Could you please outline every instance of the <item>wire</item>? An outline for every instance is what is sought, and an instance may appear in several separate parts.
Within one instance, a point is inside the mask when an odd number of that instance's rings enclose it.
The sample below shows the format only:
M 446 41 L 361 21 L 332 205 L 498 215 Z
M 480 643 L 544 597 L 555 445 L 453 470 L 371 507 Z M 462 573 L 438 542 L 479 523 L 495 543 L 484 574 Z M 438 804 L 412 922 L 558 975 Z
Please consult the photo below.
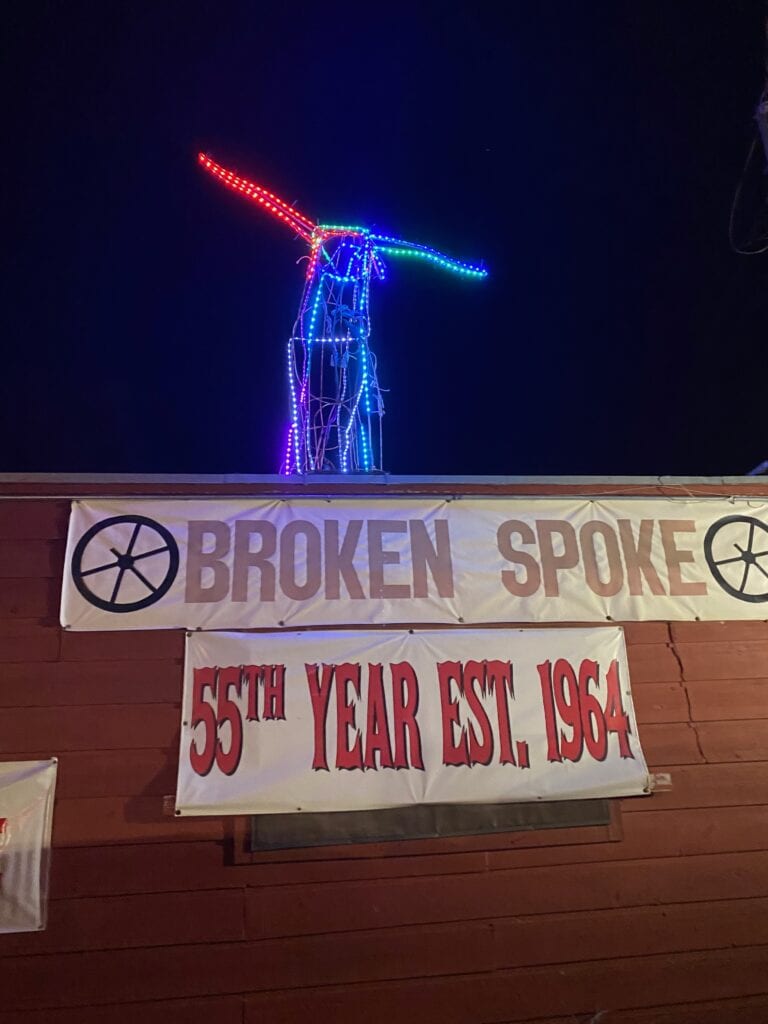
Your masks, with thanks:
M 768 234 L 764 235 L 756 244 L 764 243 L 761 248 L 750 248 L 738 244 L 735 238 L 735 220 L 741 194 L 747 174 L 750 165 L 757 147 L 760 136 L 757 132 L 752 140 L 742 172 L 736 187 L 731 207 L 729 219 L 729 241 L 732 249 L 735 253 L 743 255 L 755 255 L 764 253 L 768 251 Z
M 758 212 L 755 227 L 760 224 L 753 237 L 742 244 L 736 241 L 735 222 L 741 199 L 742 193 L 753 158 L 758 149 L 758 143 L 766 141 L 759 124 L 758 129 L 752 139 L 742 171 L 734 193 L 730 211 L 728 232 L 730 246 L 735 253 L 743 255 L 756 255 L 768 252 L 768 192 L 763 197 L 763 210 Z M 766 46 L 764 52 L 764 63 L 766 78 L 757 109 L 757 117 L 765 116 L 762 109 L 768 104 L 768 3 L 766 3 L 766 14 L 765 28 Z M 764 154 L 768 159 L 768 148 Z M 762 219 L 765 223 L 760 225 Z

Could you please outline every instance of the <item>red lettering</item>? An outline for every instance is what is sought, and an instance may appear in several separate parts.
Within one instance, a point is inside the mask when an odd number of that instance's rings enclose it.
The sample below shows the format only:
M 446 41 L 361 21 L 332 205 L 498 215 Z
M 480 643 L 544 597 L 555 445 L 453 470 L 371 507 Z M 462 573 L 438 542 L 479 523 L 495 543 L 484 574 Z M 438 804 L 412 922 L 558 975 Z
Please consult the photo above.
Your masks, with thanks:
M 241 682 L 246 684 L 248 698 L 247 721 L 259 721 L 259 685 L 263 685 L 262 706 L 262 716 L 264 720 L 284 720 L 285 665 L 244 665 L 240 667 Z
M 613 659 L 606 675 L 607 698 L 606 703 L 606 727 L 608 732 L 616 733 L 619 741 L 619 750 L 621 758 L 633 758 L 628 738 L 630 730 L 628 714 L 624 711 L 622 700 L 619 676 L 618 662 Z
M 589 756 L 598 761 L 606 760 L 608 750 L 608 734 L 616 732 L 619 742 L 619 752 L 622 757 L 633 757 L 628 740 L 629 718 L 623 707 L 617 661 L 613 660 L 606 674 L 606 705 L 602 707 L 595 693 L 590 692 L 590 685 L 600 689 L 600 668 L 594 660 L 584 658 L 579 668 L 578 677 L 567 659 L 558 659 L 553 670 L 549 660 L 538 666 L 542 692 L 548 747 L 548 761 L 569 760 L 575 762 L 580 761 L 585 745 Z M 560 722 L 572 728 L 572 736 L 568 739 L 558 726 Z
M 336 666 L 335 678 L 336 700 L 337 734 L 336 767 L 344 770 L 363 769 L 361 736 L 356 724 L 354 699 L 350 702 L 349 685 L 359 699 L 361 695 L 360 664 L 343 663 Z M 354 738 L 351 747 L 349 744 L 349 729 L 353 729 Z
M 583 733 L 588 752 L 596 760 L 605 760 L 607 753 L 607 737 L 606 724 L 602 708 L 596 696 L 589 691 L 590 683 L 594 683 L 595 687 L 599 687 L 599 670 L 597 662 L 586 658 L 580 665 L 578 686 L 580 697 L 581 716 Z
M 381 664 L 368 664 L 368 699 L 364 765 L 366 769 L 394 768 L 388 725 L 386 702 L 383 683 L 383 670 Z
M 450 766 L 469 765 L 469 754 L 465 727 L 460 726 L 458 700 L 453 699 L 452 684 L 456 685 L 459 695 L 462 691 L 462 667 L 460 662 L 439 662 L 437 668 L 441 707 L 443 750 L 443 764 Z M 455 740 L 454 727 L 460 728 L 460 737 Z
M 263 716 L 265 720 L 285 720 L 284 706 L 285 676 L 285 666 L 281 664 L 264 666 L 264 677 Z
M 514 693 L 511 663 L 498 660 L 487 661 L 488 684 L 490 692 L 495 692 L 499 729 L 500 763 L 516 765 L 516 761 L 512 749 L 511 727 L 507 699 L 507 693 L 514 700 Z
M 573 668 L 567 660 L 561 658 L 555 662 L 552 678 L 555 704 L 560 720 L 572 729 L 572 736 L 568 738 L 560 731 L 560 750 L 563 758 L 577 763 L 580 759 L 583 751 L 583 730 L 577 679 Z
M 479 726 L 482 739 L 478 737 L 474 726 L 470 721 L 468 732 L 468 749 L 470 765 L 478 764 L 487 765 L 491 762 L 494 747 L 493 734 L 488 716 L 482 703 L 481 696 L 488 692 L 486 669 L 486 663 L 469 660 L 464 667 L 462 682 L 464 695 L 468 705 Z M 480 689 L 480 695 L 476 689 L 478 685 Z
M 217 670 L 211 666 L 193 669 L 192 708 L 190 726 L 193 731 L 200 725 L 204 725 L 204 740 L 202 749 L 198 748 L 196 739 L 192 739 L 189 753 L 191 769 L 198 775 L 205 776 L 210 772 L 213 765 L 216 747 L 217 722 L 213 707 L 205 698 L 205 691 L 210 689 L 212 697 L 216 694 Z
M 219 729 L 215 756 L 216 764 L 223 774 L 230 776 L 237 770 L 242 755 L 243 741 L 242 719 L 238 705 L 228 696 L 233 688 L 237 697 L 241 696 L 242 675 L 240 666 L 228 666 L 218 669 L 216 682 L 217 696 L 216 718 Z M 221 726 L 229 722 L 230 742 L 226 752 L 221 740 Z
M 264 666 L 252 665 L 242 665 L 241 670 L 242 678 L 246 685 L 248 697 L 247 716 L 248 721 L 259 721 L 258 705 L 259 683 L 263 678 Z
M 326 747 L 326 720 L 329 702 L 331 686 L 334 674 L 334 666 L 323 664 L 320 678 L 318 678 L 318 666 L 314 664 L 305 664 L 305 668 L 312 707 L 314 723 L 314 751 L 312 768 L 316 770 L 328 770 Z
M 393 724 L 395 744 L 394 764 L 396 768 L 424 768 L 422 757 L 420 733 L 416 718 L 419 699 L 418 680 L 413 667 L 407 662 L 390 664 L 393 697 Z M 407 756 L 410 749 L 410 764 Z
M 551 762 L 562 762 L 559 746 L 558 737 L 558 731 L 554 708 L 552 688 L 552 663 L 548 660 L 536 666 L 539 674 L 543 701 L 547 742 L 547 759 Z

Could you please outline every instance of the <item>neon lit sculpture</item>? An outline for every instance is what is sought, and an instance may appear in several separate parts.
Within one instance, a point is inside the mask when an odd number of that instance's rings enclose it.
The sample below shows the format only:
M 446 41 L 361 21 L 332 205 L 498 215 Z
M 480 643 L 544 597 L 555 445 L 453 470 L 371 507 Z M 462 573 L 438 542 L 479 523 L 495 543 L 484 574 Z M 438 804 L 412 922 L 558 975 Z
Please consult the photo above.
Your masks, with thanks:
M 261 205 L 311 246 L 299 311 L 287 349 L 290 415 L 282 472 L 300 474 L 319 472 L 364 473 L 382 470 L 382 429 L 383 403 L 376 372 L 376 361 L 370 349 L 369 293 L 371 277 L 385 278 L 383 254 L 396 257 L 417 257 L 470 278 L 487 277 L 486 270 L 451 258 L 431 248 L 376 233 L 364 227 L 316 224 L 268 190 L 228 170 L 201 153 L 198 158 L 200 165 L 228 187 Z

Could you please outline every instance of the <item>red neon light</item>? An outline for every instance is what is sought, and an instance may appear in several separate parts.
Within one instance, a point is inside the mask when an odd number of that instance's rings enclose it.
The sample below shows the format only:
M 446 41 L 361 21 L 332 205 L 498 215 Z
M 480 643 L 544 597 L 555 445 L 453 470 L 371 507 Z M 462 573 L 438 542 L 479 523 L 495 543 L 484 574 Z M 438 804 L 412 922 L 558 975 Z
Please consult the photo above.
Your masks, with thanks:
M 240 177 L 218 164 L 203 153 L 199 153 L 198 161 L 201 166 L 228 187 L 257 202 L 307 240 L 311 240 L 316 224 L 274 194 L 247 179 Z

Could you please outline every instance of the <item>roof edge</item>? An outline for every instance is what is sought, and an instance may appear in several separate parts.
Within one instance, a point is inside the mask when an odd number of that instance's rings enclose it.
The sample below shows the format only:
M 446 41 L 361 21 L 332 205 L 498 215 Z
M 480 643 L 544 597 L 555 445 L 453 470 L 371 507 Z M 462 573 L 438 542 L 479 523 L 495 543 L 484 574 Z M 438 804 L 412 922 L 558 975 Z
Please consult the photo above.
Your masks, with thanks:
M 599 476 L 398 476 L 384 474 L 344 475 L 317 474 L 302 476 L 221 474 L 194 475 L 178 474 L 47 473 L 0 473 L 0 501 L 27 500 L 217 499 L 221 500 L 262 498 L 283 499 L 305 497 L 331 498 L 416 497 L 483 497 L 544 499 L 570 497 L 596 500 L 606 498 L 664 498 L 668 500 L 718 498 L 768 499 L 768 477 L 671 477 Z
M 693 485 L 726 486 L 730 485 L 768 487 L 768 476 L 764 485 L 755 475 L 710 477 L 577 475 L 549 476 L 528 475 L 492 476 L 450 475 L 392 475 L 384 473 L 358 474 L 312 474 L 287 476 L 276 474 L 203 474 L 57 473 L 0 473 L 0 486 L 24 484 L 88 485 L 123 484 L 224 486 L 228 485 L 283 486 L 316 488 L 328 485 L 351 485 L 368 487 L 449 485 L 458 486 L 579 485 L 611 485 L 683 487 Z

